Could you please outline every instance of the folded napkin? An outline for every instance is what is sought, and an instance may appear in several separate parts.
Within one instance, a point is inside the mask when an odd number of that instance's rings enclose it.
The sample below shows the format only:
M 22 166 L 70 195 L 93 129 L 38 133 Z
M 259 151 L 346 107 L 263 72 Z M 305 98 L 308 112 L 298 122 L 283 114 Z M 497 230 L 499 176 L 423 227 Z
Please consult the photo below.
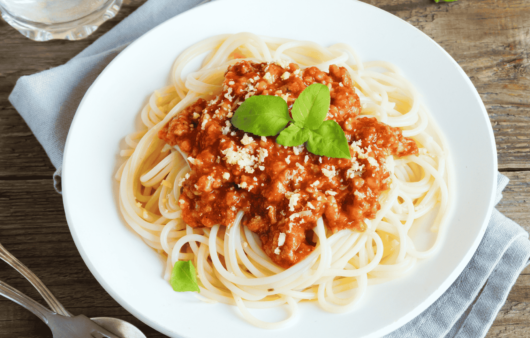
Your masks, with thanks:
M 79 103 L 86 91 L 98 75 L 113 58 L 130 43 L 155 26 L 176 15 L 209 0 L 150 0 L 66 64 L 34 75 L 21 77 L 10 96 L 9 100 L 25 120 L 44 148 L 57 170 L 54 175 L 55 187 L 59 193 L 61 189 L 60 180 L 63 152 L 68 130 Z M 484 237 L 476 253 L 464 271 L 451 287 L 431 306 L 412 321 L 387 336 L 389 338 L 401 338 L 484 337 L 522 269 L 526 266 L 530 253 L 530 243 L 527 232 L 496 210 L 494 210 Z M 509 181 L 506 177 L 499 173 L 498 179 L 497 202 L 502 198 L 502 191 Z
M 64 65 L 29 76 L 23 76 L 18 80 L 9 100 L 24 119 L 39 141 L 43 146 L 53 165 L 57 169 L 53 176 L 55 189 L 61 193 L 61 169 L 65 144 L 70 125 L 79 104 L 85 93 L 100 73 L 126 46 L 151 29 L 165 21 L 183 12 L 210 0 L 152 0 L 147 2 L 112 29 Z
M 387 338 L 462 338 L 467 337 L 471 338 L 484 337 L 487 333 L 500 309 L 505 302 L 510 290 L 521 272 L 527 266 L 530 255 L 530 243 L 527 232 L 520 226 L 502 214 L 498 210 L 494 209 L 484 236 L 475 254 L 462 273 L 452 285 L 439 299 L 420 315 L 399 329 L 384 337 Z M 510 180 L 499 172 L 496 196 L 496 205 L 502 198 L 502 192 Z

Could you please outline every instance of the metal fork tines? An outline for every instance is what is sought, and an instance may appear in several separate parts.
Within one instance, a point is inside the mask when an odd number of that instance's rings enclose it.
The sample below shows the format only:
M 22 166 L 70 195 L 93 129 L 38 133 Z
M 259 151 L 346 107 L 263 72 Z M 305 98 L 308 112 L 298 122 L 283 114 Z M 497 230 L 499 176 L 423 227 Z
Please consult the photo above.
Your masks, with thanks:
M 71 315 L 59 302 L 53 295 L 40 279 L 28 268 L 6 249 L 5 249 L 0 242 L 0 259 L 4 260 L 8 264 L 23 275 L 37 290 L 48 304 L 52 310 L 61 315 L 65 316 L 69 316 Z
M 74 317 L 66 317 L 53 312 L 30 298 L 21 292 L 5 283 L 0 280 L 0 294 L 17 303 L 33 313 L 49 326 L 53 334 L 53 338 L 120 338 L 99 326 L 87 317 L 83 315 L 79 315 Z

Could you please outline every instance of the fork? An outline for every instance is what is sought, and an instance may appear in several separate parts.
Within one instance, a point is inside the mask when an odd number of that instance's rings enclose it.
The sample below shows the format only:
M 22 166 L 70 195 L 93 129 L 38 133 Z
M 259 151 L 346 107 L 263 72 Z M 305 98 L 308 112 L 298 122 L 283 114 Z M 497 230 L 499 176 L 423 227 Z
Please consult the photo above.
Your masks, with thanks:
M 120 338 L 99 326 L 87 317 L 83 315 L 68 317 L 60 315 L 49 310 L 45 307 L 38 303 L 21 292 L 0 280 L 0 294 L 29 310 L 50 327 L 54 338 Z
M 71 316 L 71 315 L 54 296 L 50 291 L 38 277 L 28 268 L 13 255 L 0 243 L 0 259 L 4 260 L 8 264 L 20 273 L 34 286 L 44 299 L 53 311 L 60 315 L 67 316 Z
M 109 332 L 87 317 L 83 315 L 73 317 L 54 296 L 39 278 L 28 268 L 13 255 L 0 243 L 0 258 L 19 272 L 35 287 L 54 312 L 49 310 L 24 294 L 2 281 L 0 281 L 0 294 L 24 307 L 33 313 L 47 324 L 53 332 L 54 338 L 70 337 L 73 338 L 79 337 L 98 338 L 121 338 Z M 71 332 L 72 328 L 83 331 Z

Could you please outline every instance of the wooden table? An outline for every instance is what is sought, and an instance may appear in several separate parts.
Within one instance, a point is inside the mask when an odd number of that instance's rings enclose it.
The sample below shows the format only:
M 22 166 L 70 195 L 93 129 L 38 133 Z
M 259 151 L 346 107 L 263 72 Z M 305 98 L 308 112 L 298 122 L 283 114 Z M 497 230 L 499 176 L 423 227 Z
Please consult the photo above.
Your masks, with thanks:
M 166 337 L 136 319 L 112 299 L 93 277 L 82 260 L 74 244 L 66 223 L 61 196 L 54 191 L 51 177 L 55 170 L 44 151 L 23 120 L 7 100 L 18 77 L 42 71 L 65 63 L 141 5 L 144 0 L 126 0 L 118 16 L 105 24 L 89 38 L 78 42 L 60 41 L 37 43 L 26 39 L 0 19 L 0 242 L 39 276 L 63 304 L 74 314 L 84 314 L 90 317 L 105 316 L 122 318 L 136 325 L 150 337 Z M 414 25 L 431 37 L 449 52 L 464 69 L 478 90 L 487 108 L 496 137 L 500 171 L 511 179 L 498 209 L 529 230 L 530 226 L 530 207 L 527 201 L 530 197 L 530 0 L 461 0 L 457 2 L 436 4 L 431 0 L 369 0 L 368 2 L 394 14 Z M 489 332 L 488 337 L 530 337 L 530 267 L 521 275 Z M 0 297 L 0 338 L 51 337 L 51 333 L 43 323 L 23 308 Z M 16 272 L 0 261 L 0 278 L 43 304 L 37 292 Z

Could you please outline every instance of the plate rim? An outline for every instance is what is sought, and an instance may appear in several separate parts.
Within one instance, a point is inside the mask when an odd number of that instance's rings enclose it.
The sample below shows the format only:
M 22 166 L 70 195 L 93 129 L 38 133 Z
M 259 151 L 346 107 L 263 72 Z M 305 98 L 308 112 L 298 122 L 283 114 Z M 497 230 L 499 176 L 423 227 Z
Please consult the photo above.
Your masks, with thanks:
M 172 17 L 150 29 L 130 44 L 113 59 L 101 72 L 87 90 L 79 104 L 69 129 L 64 150 L 64 158 L 62 168 L 63 204 L 68 226 L 80 255 L 92 274 L 108 294 L 123 307 L 141 321 L 156 330 L 166 334 L 172 334 L 162 326 L 146 317 L 113 289 L 98 272 L 84 248 L 73 223 L 73 217 L 70 212 L 69 189 L 70 174 L 67 157 L 71 152 L 72 131 L 79 120 L 79 112 L 92 92 L 112 65 L 118 62 L 134 46 L 141 43 L 152 34 L 182 17 L 204 9 L 221 2 L 226 6 L 230 6 L 230 3 L 238 3 L 242 0 L 217 0 L 202 4 Z M 462 259 L 437 290 L 430 295 L 411 311 L 394 322 L 369 334 L 365 338 L 382 336 L 400 328 L 415 318 L 438 300 L 451 286 L 461 274 L 464 268 L 468 265 L 482 240 L 495 205 L 495 199 L 497 183 L 498 161 L 494 134 L 486 108 L 476 88 L 462 68 L 451 55 L 429 36 L 408 22 L 378 7 L 359 1 L 354 1 L 355 5 L 368 6 L 379 11 L 381 15 L 386 15 L 399 20 L 418 32 L 439 50 L 452 62 L 466 83 L 471 89 L 480 106 L 482 117 L 489 125 L 488 134 L 490 139 L 489 150 L 493 151 L 493 160 L 492 167 L 488 166 L 493 172 L 492 190 L 488 204 L 488 208 L 482 220 L 480 231 Z M 261 0 L 251 0 L 255 2 L 264 2 Z

